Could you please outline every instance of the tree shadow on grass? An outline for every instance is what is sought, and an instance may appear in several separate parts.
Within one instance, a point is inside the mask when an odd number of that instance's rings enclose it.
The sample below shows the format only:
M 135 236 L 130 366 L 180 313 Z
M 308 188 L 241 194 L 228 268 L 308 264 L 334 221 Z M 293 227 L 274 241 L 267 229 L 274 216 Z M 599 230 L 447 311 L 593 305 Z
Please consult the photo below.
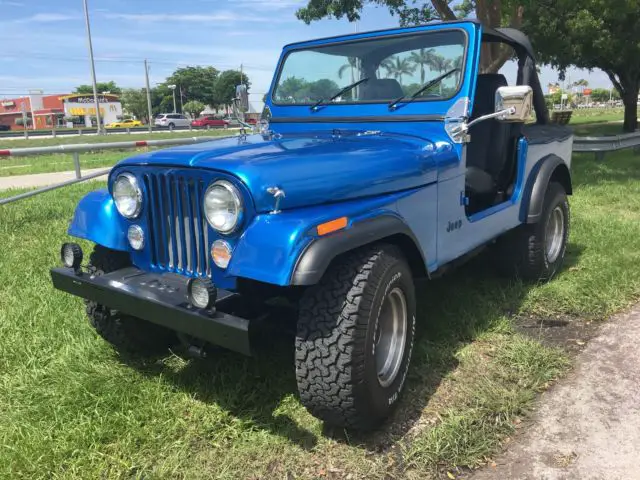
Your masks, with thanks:
M 404 394 L 394 414 L 381 428 L 374 432 L 360 433 L 325 427 L 322 434 L 377 453 L 386 451 L 408 432 L 420 418 L 425 407 L 445 376 L 457 366 L 456 354 L 465 345 L 471 342 L 480 334 L 492 328 L 504 317 L 512 317 L 518 312 L 524 299 L 534 285 L 511 279 L 500 278 L 495 273 L 491 254 L 482 254 L 470 262 L 433 281 L 425 281 L 417 284 L 418 311 L 417 330 L 412 362 Z M 269 328 L 259 331 L 257 356 L 249 358 L 229 352 L 217 351 L 207 360 L 190 360 L 184 368 L 174 369 L 161 362 L 155 363 L 123 358 L 129 365 L 150 376 L 162 375 L 178 388 L 204 402 L 215 404 L 229 414 L 282 437 L 305 449 L 312 449 L 317 443 L 316 435 L 298 425 L 281 406 L 286 399 L 298 397 L 293 364 L 294 353 L 292 327 L 295 323 L 295 312 L 290 312 L 290 318 L 280 314 Z M 564 269 L 570 268 L 577 263 L 584 247 L 569 243 Z

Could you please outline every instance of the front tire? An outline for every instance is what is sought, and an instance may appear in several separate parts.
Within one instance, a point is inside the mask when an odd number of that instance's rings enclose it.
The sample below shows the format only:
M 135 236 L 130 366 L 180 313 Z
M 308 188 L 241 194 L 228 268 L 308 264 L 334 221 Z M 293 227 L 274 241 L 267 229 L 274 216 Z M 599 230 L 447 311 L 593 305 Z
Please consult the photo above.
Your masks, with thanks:
M 415 329 L 415 291 L 411 272 L 401 252 L 394 246 L 381 244 L 355 251 L 330 267 L 319 284 L 308 289 L 301 300 L 296 339 L 296 377 L 302 402 L 311 413 L 331 425 L 360 430 L 368 430 L 376 427 L 391 414 L 402 392 L 410 361 Z
M 497 243 L 497 251 L 503 270 L 512 273 L 525 280 L 536 281 L 548 281 L 560 270 L 564 261 L 569 234 L 570 224 L 570 211 L 566 192 L 559 183 L 551 182 L 546 190 L 541 220 L 534 224 L 524 224 L 508 234 Z
M 118 350 L 124 353 L 150 355 L 161 353 L 177 343 L 177 336 L 173 331 L 138 318 L 127 315 L 103 305 L 88 301 L 85 306 L 90 323 L 101 337 L 111 344 Z M 97 244 L 90 256 L 89 271 L 94 275 L 100 275 L 118 270 L 131 265 L 130 259 L 127 253 L 108 249 Z

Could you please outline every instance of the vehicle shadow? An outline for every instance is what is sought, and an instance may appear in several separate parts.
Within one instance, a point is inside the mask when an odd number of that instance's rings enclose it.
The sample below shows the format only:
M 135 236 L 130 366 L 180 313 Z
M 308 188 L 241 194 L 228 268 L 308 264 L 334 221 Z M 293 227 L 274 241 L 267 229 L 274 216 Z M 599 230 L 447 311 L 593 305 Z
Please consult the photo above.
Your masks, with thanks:
M 403 397 L 391 418 L 377 431 L 364 433 L 352 432 L 324 427 L 323 434 L 336 440 L 358 446 L 372 452 L 383 452 L 390 448 L 420 420 L 425 407 L 443 379 L 458 365 L 456 354 L 461 348 L 492 327 L 505 316 L 512 317 L 518 312 L 524 299 L 534 285 L 496 276 L 491 255 L 484 254 L 434 281 L 425 281 L 417 284 L 418 311 L 417 328 L 412 363 Z M 177 388 L 206 403 L 215 404 L 232 416 L 280 436 L 305 449 L 312 449 L 317 443 L 316 434 L 300 426 L 281 405 L 298 397 L 293 365 L 293 327 L 295 323 L 295 312 L 291 312 L 291 319 L 280 316 L 274 320 L 276 327 L 260 330 L 256 356 L 249 358 L 230 352 L 216 350 L 205 360 L 186 360 L 182 368 L 177 369 L 162 361 L 146 361 L 135 358 L 121 358 L 126 363 L 146 375 L 161 376 Z M 585 247 L 569 242 L 563 270 L 569 269 L 577 263 Z

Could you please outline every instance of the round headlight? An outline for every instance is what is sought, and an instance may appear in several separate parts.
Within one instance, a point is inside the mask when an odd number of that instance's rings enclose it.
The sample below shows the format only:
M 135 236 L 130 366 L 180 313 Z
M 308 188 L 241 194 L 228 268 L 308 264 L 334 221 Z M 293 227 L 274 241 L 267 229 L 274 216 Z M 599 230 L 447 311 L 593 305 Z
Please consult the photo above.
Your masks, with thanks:
M 127 234 L 128 240 L 131 246 L 135 250 L 141 250 L 144 246 L 144 233 L 141 227 L 137 225 L 131 225 L 128 230 Z
M 138 185 L 136 178 L 132 174 L 125 173 L 118 176 L 113 185 L 113 196 L 118 212 L 126 218 L 135 218 L 139 215 L 142 208 L 142 192 Z
M 204 196 L 203 209 L 208 222 L 214 229 L 223 234 L 231 233 L 238 225 L 241 221 L 243 208 L 240 195 L 236 188 L 228 181 L 220 180 L 209 186 Z

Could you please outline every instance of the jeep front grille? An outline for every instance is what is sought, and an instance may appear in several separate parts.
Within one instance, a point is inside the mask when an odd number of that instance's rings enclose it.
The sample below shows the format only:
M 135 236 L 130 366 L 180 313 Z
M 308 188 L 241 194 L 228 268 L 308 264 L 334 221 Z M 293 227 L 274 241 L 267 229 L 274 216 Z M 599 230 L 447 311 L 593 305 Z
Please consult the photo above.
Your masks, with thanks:
M 148 219 L 151 232 L 150 241 L 151 263 L 161 269 L 191 276 L 210 276 L 211 272 L 207 245 L 209 245 L 207 222 L 202 213 L 201 199 L 204 193 L 204 182 L 200 179 L 179 173 L 164 173 L 160 174 L 143 174 L 143 180 L 148 196 Z

